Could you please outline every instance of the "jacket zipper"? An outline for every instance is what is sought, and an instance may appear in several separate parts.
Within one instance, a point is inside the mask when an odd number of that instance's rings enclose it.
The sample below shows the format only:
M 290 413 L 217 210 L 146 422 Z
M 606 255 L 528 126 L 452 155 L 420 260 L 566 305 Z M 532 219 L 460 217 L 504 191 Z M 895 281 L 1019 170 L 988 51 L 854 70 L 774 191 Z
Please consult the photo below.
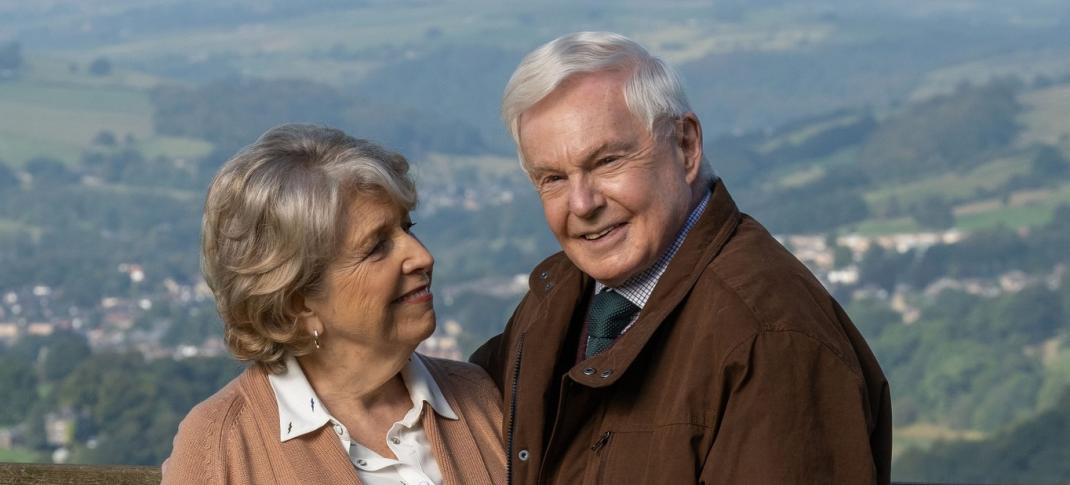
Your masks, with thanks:
M 523 350 L 523 343 L 525 334 L 521 333 L 518 342 L 518 348 L 513 370 L 513 377 L 511 387 L 511 395 L 509 415 L 509 422 L 506 448 L 507 452 L 506 471 L 507 485 L 512 485 L 513 481 L 512 470 L 513 458 L 514 430 L 515 424 L 516 404 L 520 367 Z
M 609 440 L 611 438 L 612 432 L 607 431 L 591 446 L 591 450 L 597 453 Z

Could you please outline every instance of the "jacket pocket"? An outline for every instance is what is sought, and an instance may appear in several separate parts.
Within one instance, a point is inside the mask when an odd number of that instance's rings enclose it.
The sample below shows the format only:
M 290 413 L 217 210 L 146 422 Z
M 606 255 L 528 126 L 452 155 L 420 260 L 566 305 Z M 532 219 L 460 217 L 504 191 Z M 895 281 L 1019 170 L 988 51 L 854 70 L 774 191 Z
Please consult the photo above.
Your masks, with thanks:
M 708 451 L 702 443 L 708 442 L 705 438 L 709 430 L 702 425 L 682 424 L 663 425 L 653 429 L 603 431 L 590 446 L 583 483 L 588 485 L 617 484 L 693 484 L 697 482 L 699 469 Z
M 653 483 L 647 478 L 651 459 L 650 446 L 653 436 L 652 431 L 603 431 L 588 450 L 589 456 L 583 482 L 587 485 L 633 483 Z

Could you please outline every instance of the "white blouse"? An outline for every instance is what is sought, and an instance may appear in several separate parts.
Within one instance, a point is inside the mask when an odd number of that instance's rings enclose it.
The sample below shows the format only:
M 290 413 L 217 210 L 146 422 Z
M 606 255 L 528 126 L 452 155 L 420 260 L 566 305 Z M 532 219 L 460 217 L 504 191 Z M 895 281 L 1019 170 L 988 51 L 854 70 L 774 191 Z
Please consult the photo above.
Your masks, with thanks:
M 286 371 L 280 375 L 269 374 L 268 378 L 278 403 L 280 422 L 280 440 L 283 442 L 319 429 L 325 425 L 330 425 L 338 436 L 342 447 L 347 451 L 361 481 L 368 485 L 437 485 L 442 483 L 441 473 L 421 423 L 421 417 L 425 402 L 440 416 L 447 419 L 458 419 L 423 362 L 414 354 L 400 373 L 414 405 L 402 419 L 392 425 L 386 436 L 386 444 L 398 459 L 387 458 L 352 440 L 345 426 L 330 414 L 313 390 L 296 359 L 292 356 L 286 359 Z

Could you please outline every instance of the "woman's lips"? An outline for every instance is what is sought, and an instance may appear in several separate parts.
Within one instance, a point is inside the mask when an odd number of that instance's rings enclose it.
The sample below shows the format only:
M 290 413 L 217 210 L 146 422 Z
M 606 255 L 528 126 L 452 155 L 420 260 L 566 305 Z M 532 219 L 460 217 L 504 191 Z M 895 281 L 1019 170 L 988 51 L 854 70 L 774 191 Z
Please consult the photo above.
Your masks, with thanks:
M 429 301 L 433 298 L 429 285 L 425 285 L 406 293 L 394 301 L 397 303 L 421 303 Z

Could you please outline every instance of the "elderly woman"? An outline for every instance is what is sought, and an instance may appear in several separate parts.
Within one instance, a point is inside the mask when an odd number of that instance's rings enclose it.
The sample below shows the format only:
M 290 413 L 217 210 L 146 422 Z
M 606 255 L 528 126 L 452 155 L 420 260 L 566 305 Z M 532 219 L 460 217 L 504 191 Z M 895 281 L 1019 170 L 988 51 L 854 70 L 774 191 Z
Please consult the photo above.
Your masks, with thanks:
M 205 206 L 202 249 L 204 276 L 215 294 L 228 348 L 238 359 L 254 363 L 232 382 L 192 410 L 180 426 L 171 457 L 163 464 L 163 483 L 307 484 L 311 483 L 420 484 L 491 484 L 505 481 L 498 391 L 481 369 L 470 364 L 429 358 L 413 352 L 419 343 L 431 335 L 436 325 L 431 289 L 433 258 L 411 231 L 416 195 L 405 158 L 369 142 L 352 138 L 337 130 L 309 125 L 285 125 L 272 129 L 225 164 L 210 186 Z

